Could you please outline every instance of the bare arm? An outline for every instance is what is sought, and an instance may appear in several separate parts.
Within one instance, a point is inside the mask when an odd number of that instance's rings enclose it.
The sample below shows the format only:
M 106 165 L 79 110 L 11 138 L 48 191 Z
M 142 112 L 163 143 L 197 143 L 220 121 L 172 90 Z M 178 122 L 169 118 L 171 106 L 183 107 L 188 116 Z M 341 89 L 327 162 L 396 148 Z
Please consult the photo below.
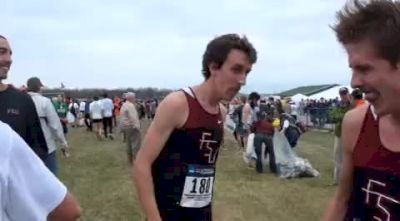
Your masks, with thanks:
M 81 214 L 81 208 L 80 208 L 78 203 L 74 197 L 70 194 L 68 192 L 66 196 L 60 205 L 58 206 L 49 214 L 48 219 L 50 221 L 77 221 Z
M 250 105 L 246 103 L 243 108 L 242 113 L 242 122 L 245 126 L 249 121 L 249 118 L 251 113 L 251 109 Z
M 322 220 L 325 221 L 337 221 L 344 220 L 348 206 L 348 202 L 352 191 L 353 171 L 353 162 L 352 158 L 353 150 L 356 144 L 362 124 L 367 109 L 366 105 L 365 107 L 361 108 L 354 109 L 348 112 L 343 119 L 341 140 L 343 145 L 343 153 L 342 172 L 340 177 L 339 184 L 334 197 L 329 204 L 326 210 Z
M 175 92 L 166 97 L 160 104 L 154 119 L 148 130 L 143 142 L 141 149 L 139 151 L 134 164 L 133 175 L 139 197 L 140 202 L 149 221 L 160 221 L 161 219 L 157 206 L 154 191 L 153 179 L 151 169 L 153 163 L 160 153 L 171 133 L 174 129 L 183 126 L 188 116 L 188 111 L 186 99 L 182 92 Z

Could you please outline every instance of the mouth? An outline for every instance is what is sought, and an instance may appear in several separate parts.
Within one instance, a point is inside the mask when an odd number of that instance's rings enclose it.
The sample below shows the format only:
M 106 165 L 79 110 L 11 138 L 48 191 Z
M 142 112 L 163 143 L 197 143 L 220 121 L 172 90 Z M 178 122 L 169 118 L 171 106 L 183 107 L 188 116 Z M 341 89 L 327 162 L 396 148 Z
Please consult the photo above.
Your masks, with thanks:
M 374 103 L 379 97 L 379 93 L 375 91 L 364 91 L 365 95 L 365 99 L 371 103 Z
M 3 72 L 8 72 L 10 68 L 10 66 L 8 65 L 2 65 L 1 67 L 0 65 L 0 70 Z

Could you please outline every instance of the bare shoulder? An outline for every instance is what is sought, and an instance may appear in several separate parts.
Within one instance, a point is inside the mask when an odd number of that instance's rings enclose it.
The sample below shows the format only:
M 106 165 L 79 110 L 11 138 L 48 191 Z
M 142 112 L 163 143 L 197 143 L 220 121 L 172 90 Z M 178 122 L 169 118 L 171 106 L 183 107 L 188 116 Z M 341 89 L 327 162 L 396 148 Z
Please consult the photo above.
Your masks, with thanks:
M 369 105 L 364 105 L 353 109 L 347 112 L 344 117 L 343 122 L 346 126 L 347 127 L 351 127 L 355 128 L 358 126 L 359 128 L 362 124 L 365 117 L 365 115 L 369 107 Z
M 188 116 L 188 105 L 187 100 L 184 94 L 185 93 L 181 91 L 177 91 L 171 93 L 165 97 L 159 105 L 157 109 L 156 118 L 155 120 L 162 121 L 168 121 L 178 127 L 183 125 L 185 122 Z
M 342 128 L 342 138 L 345 148 L 349 148 L 347 149 L 352 152 L 359 136 L 363 122 L 365 118 L 365 116 L 369 107 L 369 105 L 365 105 L 357 107 L 351 110 L 346 113 L 343 119 Z
M 187 106 L 187 101 L 183 91 L 177 91 L 175 92 L 173 92 L 168 95 L 160 102 L 159 107 L 162 108 L 167 109 L 174 108 L 172 109 L 178 108 L 178 110 L 181 110 L 186 108 Z

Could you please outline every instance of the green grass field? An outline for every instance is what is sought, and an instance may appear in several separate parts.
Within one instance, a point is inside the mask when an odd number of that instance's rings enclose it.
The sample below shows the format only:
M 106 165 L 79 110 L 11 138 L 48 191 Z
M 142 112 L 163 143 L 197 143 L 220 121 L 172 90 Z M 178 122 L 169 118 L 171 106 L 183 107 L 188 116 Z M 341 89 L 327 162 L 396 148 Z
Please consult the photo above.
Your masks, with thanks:
M 220 152 L 217 170 L 214 210 L 214 216 L 216 221 L 237 221 L 241 220 L 258 221 L 311 221 L 318 220 L 322 213 L 328 200 L 334 193 L 334 189 L 331 185 L 332 181 L 332 155 L 333 137 L 330 133 L 308 132 L 301 139 L 298 149 L 299 155 L 308 159 L 321 174 L 320 178 L 309 178 L 285 180 L 280 179 L 268 173 L 260 175 L 245 165 L 239 152 L 236 144 L 231 136 L 227 135 L 224 148 Z M 130 170 L 125 153 L 125 145 L 119 137 L 113 141 L 97 141 L 94 134 L 88 132 L 83 128 L 71 129 L 68 138 L 71 148 L 71 158 L 65 159 L 59 157 L 60 165 L 60 178 L 78 199 L 83 210 L 82 221 L 124 221 L 145 220 L 140 210 L 135 191 L 130 175 Z

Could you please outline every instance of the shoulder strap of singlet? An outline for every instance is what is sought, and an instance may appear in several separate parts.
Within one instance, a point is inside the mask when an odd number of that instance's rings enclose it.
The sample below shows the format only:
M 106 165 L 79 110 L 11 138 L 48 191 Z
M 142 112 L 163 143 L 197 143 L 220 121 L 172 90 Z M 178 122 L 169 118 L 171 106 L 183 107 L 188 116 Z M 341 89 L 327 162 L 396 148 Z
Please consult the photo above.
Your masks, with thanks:
M 369 109 L 371 112 L 375 120 L 378 120 L 378 117 L 375 111 L 375 108 L 371 105 L 369 105 Z
M 364 131 L 365 131 L 366 127 L 367 127 L 371 120 L 376 120 L 375 115 L 376 117 L 375 111 L 374 113 L 372 105 L 369 105 L 365 114 L 363 122 L 361 128 L 360 133 Z
M 355 147 L 355 150 L 359 144 L 365 137 L 366 136 L 370 137 L 372 134 L 372 136 L 379 135 L 377 127 L 379 125 L 378 123 L 378 119 L 379 119 L 374 111 L 373 106 L 371 105 L 369 105 L 367 111 L 366 111 L 364 119 L 361 126 L 360 130 Z M 369 128 L 376 128 L 376 132 L 372 131 L 370 131 L 371 129 Z M 368 132 L 368 136 L 367 134 Z
M 190 87 L 184 87 L 186 88 L 182 88 L 181 90 L 192 97 L 193 98 L 195 99 L 195 95 L 193 91 Z
M 192 88 L 190 87 L 186 87 L 181 89 L 186 95 L 186 97 L 188 97 L 187 95 L 193 99 L 192 101 L 195 101 L 204 111 L 204 109 L 198 101 L 198 100 Z M 218 106 L 219 104 L 218 109 L 218 114 L 222 114 L 221 107 L 219 103 Z M 190 102 L 189 100 L 188 102 Z

